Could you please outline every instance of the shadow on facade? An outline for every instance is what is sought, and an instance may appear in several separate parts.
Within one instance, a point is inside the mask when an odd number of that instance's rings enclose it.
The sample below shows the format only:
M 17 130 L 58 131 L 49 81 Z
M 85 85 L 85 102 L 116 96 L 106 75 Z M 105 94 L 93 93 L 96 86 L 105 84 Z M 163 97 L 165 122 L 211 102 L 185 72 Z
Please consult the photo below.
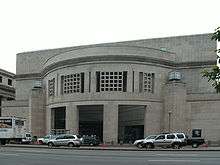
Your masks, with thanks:
M 66 107 L 55 107 L 57 108 L 52 108 L 51 111 L 52 120 L 51 123 L 52 124 L 51 129 L 51 133 L 54 134 L 58 134 L 67 133 L 66 130 Z
M 118 135 L 119 143 L 133 143 L 136 139 L 140 139 L 144 138 L 144 118 L 145 106 L 133 105 L 119 105 L 118 114 L 119 112 L 118 119 Z
M 92 135 L 98 137 L 102 142 L 103 140 L 103 105 L 80 105 L 82 106 L 78 106 L 79 114 L 79 134 L 82 135 L 87 135 L 91 136 Z

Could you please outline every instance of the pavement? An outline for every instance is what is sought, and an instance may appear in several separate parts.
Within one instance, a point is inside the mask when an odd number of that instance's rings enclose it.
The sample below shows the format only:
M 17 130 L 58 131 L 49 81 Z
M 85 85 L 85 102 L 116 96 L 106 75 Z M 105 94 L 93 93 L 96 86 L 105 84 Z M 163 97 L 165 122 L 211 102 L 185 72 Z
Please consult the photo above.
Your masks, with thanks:
M 103 150 L 128 151 L 146 151 L 145 147 L 144 149 L 140 149 L 135 146 L 131 145 L 106 145 L 102 144 L 98 146 L 81 146 L 78 148 L 74 148 L 72 149 L 81 150 Z M 174 150 L 181 151 L 220 151 L 220 147 L 213 147 L 205 145 L 201 146 L 197 147 L 199 148 L 193 148 L 190 146 L 186 146 L 180 149 L 175 149 L 169 148 L 165 149 L 161 148 L 149 149 L 147 151 L 176 151 Z M 2 147 L 9 147 L 26 148 L 40 148 L 44 149 L 45 147 L 47 150 L 48 146 L 47 145 L 31 144 L 8 144 Z M 52 148 L 59 149 L 71 149 L 68 147 L 54 147 Z
M 167 152 L 161 151 L 144 151 L 140 152 L 140 150 L 136 151 L 121 151 L 117 150 L 113 151 L 103 150 L 90 150 L 66 149 L 53 149 L 47 148 L 43 149 L 35 148 L 25 148 L 11 147 L 11 144 L 10 147 L 4 147 L 0 148 L 0 164 L 3 165 L 58 165 L 68 165 L 72 164 L 77 165 L 178 165 L 219 165 L 220 159 L 220 151 L 205 151 L 207 152 L 199 151 L 196 152 L 192 151 L 183 151 L 185 150 L 173 151 L 175 150 L 170 151 L 164 150 Z M 110 146 L 113 147 L 118 148 L 117 146 Z M 106 148 L 111 148 L 108 145 Z M 128 145 L 124 148 L 129 148 Z

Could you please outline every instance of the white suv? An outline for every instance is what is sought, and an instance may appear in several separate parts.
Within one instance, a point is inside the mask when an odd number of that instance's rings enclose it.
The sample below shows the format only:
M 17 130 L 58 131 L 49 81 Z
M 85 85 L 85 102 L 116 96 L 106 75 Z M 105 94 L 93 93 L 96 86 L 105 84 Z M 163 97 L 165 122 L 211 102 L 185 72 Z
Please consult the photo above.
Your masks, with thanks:
M 78 138 L 77 135 L 65 134 L 64 135 L 60 135 L 58 136 L 54 139 L 49 140 L 48 145 L 48 147 L 52 148 L 54 146 L 63 146 L 76 147 L 80 147 L 81 143 L 81 139 Z
M 141 148 L 145 147 L 145 143 L 146 145 L 145 141 L 152 139 L 152 140 L 156 138 L 158 136 L 156 135 L 150 135 L 148 136 L 144 139 L 140 139 L 135 141 L 134 144 L 136 146 L 139 148 Z
M 186 145 L 186 139 L 187 141 L 185 134 L 183 133 L 170 133 L 166 134 L 161 134 L 156 137 L 156 138 L 152 140 L 153 139 L 147 140 L 145 142 L 145 146 L 147 149 L 156 147 L 160 147 L 167 148 L 171 147 L 175 149 L 178 149 L 185 145 Z

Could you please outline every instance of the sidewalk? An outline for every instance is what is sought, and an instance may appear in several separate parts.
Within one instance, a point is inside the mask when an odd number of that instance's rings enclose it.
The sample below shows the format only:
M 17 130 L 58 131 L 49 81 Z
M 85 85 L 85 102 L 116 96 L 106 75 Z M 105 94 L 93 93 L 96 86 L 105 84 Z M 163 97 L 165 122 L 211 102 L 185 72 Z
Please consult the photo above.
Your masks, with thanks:
M 170 148 L 166 149 L 160 148 L 146 150 L 144 147 L 144 149 L 140 149 L 132 145 L 117 145 L 113 146 L 107 145 L 102 145 L 98 146 L 82 146 L 78 148 L 74 148 L 72 149 L 81 150 L 101 150 L 122 151 L 146 151 L 144 152 L 149 151 L 220 151 L 220 147 L 205 147 L 201 146 L 197 148 L 193 148 L 190 146 L 186 146 L 180 149 L 174 149 Z M 44 149 L 48 149 L 48 146 L 46 145 L 39 145 L 33 144 L 35 145 L 17 144 L 8 144 L 2 147 L 10 147 L 27 148 L 35 148 Z M 71 149 L 68 147 L 52 147 L 55 149 Z

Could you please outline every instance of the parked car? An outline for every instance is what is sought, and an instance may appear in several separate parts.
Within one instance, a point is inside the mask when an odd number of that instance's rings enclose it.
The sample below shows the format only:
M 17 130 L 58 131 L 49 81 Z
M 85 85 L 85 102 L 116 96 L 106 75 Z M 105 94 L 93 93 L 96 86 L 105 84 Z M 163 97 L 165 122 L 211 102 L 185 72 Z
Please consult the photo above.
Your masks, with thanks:
M 187 139 L 187 144 L 192 146 L 194 148 L 200 147 L 198 146 L 201 145 L 205 143 L 205 139 L 203 138 L 202 137 L 202 130 L 200 129 L 193 129 L 192 132 L 192 137 Z
M 133 143 L 136 147 L 141 148 L 145 147 L 145 143 L 146 145 L 145 141 L 151 139 L 153 140 L 154 139 L 158 136 L 156 135 L 150 135 L 148 136 L 143 139 L 135 140 L 135 142 Z
M 49 134 L 50 135 L 43 136 L 45 137 L 37 138 L 37 143 L 40 144 L 46 144 L 50 141 L 49 140 L 53 139 L 57 137 L 57 135 L 53 135 Z
M 83 145 L 98 146 L 100 143 L 100 139 L 96 136 L 91 136 L 85 135 L 83 136 L 82 137 L 82 145 Z
M 22 139 L 21 143 L 26 144 L 30 144 L 32 141 L 32 134 L 30 133 L 25 133 L 25 137 L 23 138 Z
M 150 139 L 145 141 L 143 145 L 145 145 L 145 146 L 147 149 L 151 148 L 160 147 L 164 148 L 168 148 L 172 147 L 170 148 L 178 149 L 187 144 L 187 139 L 185 134 L 183 133 L 169 133 L 167 134 L 162 134 L 158 135 L 155 139 Z
M 193 146 L 191 147 L 196 148 L 205 143 L 205 140 L 202 138 L 190 138 L 187 140 L 187 144 Z
M 60 135 L 48 134 L 50 135 L 47 135 L 41 138 L 37 138 L 37 143 L 40 144 L 48 144 L 48 142 L 52 139 L 54 139 L 58 136 Z M 74 136 L 79 140 L 81 141 L 82 144 L 82 137 L 79 135 L 72 135 Z M 60 134 L 63 135 L 65 134 Z
M 59 135 L 54 139 L 50 139 L 48 142 L 48 147 L 52 148 L 54 146 L 63 146 L 76 147 L 80 147 L 81 143 L 82 143 L 81 139 L 76 136 L 78 135 L 65 134 L 63 135 Z

